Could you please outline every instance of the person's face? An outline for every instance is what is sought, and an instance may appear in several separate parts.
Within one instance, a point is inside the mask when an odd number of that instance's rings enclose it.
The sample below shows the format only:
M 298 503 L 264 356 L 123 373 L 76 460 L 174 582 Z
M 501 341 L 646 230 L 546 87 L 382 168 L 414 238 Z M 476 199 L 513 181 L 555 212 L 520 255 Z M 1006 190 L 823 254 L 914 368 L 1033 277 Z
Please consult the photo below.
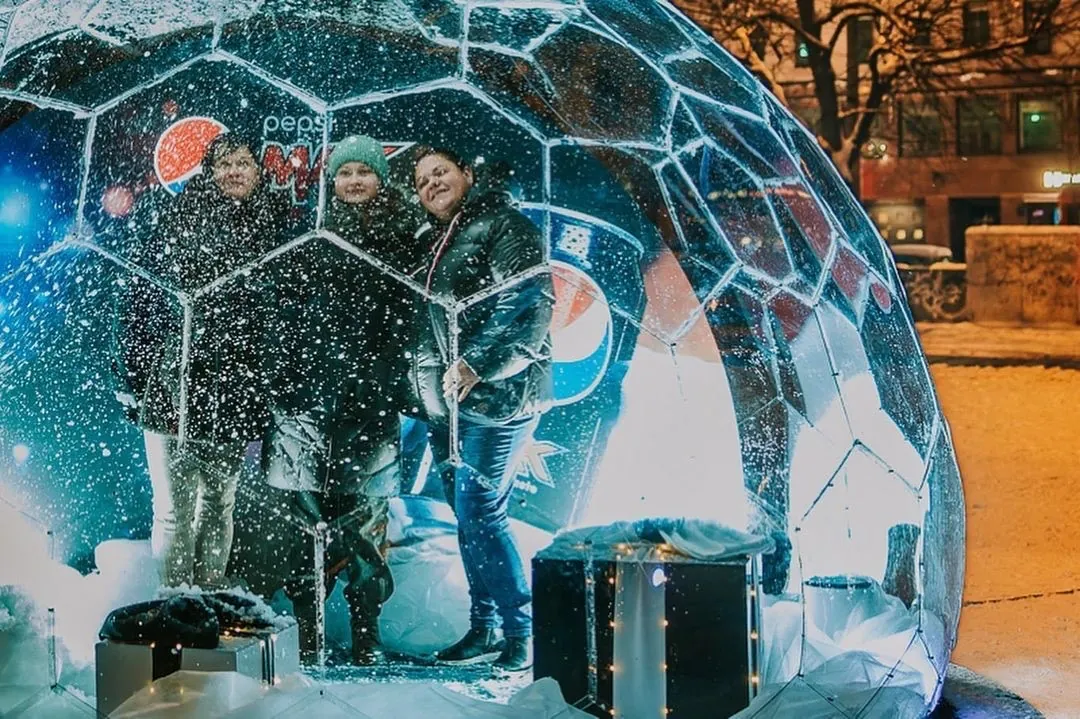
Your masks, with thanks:
M 354 161 L 342 164 L 335 175 L 334 180 L 334 194 L 340 200 L 348 204 L 358 204 L 365 203 L 375 198 L 381 185 L 378 175 L 363 163 Z
M 248 198 L 254 191 L 258 184 L 259 176 L 258 167 L 255 159 L 248 148 L 244 147 L 235 150 L 219 158 L 213 165 L 213 180 L 224 195 L 233 199 L 242 200 Z
M 471 169 L 461 170 L 455 163 L 440 155 L 427 155 L 416 164 L 414 175 L 415 187 L 422 205 L 429 213 L 442 220 L 449 219 L 458 208 L 472 186 L 473 178 Z

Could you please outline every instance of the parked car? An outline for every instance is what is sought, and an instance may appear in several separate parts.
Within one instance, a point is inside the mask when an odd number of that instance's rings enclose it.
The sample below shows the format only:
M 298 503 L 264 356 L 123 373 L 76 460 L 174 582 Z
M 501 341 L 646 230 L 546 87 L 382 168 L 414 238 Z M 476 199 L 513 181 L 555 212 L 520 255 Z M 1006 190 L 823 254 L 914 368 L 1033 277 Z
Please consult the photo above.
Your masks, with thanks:
M 904 244 L 891 244 L 890 248 L 898 264 L 915 265 L 931 265 L 938 262 L 951 262 L 953 258 L 951 250 L 946 247 L 922 243 L 908 243 Z

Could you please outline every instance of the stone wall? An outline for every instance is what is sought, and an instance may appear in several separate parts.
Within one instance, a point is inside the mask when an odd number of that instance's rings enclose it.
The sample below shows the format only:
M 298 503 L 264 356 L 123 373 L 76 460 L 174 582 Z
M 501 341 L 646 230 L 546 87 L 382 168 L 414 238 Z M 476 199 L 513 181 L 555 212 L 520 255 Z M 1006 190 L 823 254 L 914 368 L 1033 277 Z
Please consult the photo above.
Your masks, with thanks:
M 1032 324 L 1063 323 L 1080 325 L 1080 226 L 1046 226 L 1003 225 L 969 227 L 966 232 L 967 254 L 967 307 L 972 319 L 977 322 L 993 321 Z

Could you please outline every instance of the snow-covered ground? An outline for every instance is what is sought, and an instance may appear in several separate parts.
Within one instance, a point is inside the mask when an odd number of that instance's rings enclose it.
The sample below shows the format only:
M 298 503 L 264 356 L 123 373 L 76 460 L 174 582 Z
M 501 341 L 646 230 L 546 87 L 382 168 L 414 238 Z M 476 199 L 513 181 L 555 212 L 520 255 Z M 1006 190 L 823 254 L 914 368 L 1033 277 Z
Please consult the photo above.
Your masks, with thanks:
M 1080 590 L 1080 540 L 1080 473 L 1080 371 L 1037 367 L 968 367 L 933 365 L 932 372 L 945 413 L 951 425 L 965 487 L 968 525 L 965 600 L 954 661 L 995 679 L 1024 697 L 1051 719 L 1080 718 L 1080 693 L 1075 678 L 1080 675 Z M 1044 595 L 1009 601 L 992 600 Z

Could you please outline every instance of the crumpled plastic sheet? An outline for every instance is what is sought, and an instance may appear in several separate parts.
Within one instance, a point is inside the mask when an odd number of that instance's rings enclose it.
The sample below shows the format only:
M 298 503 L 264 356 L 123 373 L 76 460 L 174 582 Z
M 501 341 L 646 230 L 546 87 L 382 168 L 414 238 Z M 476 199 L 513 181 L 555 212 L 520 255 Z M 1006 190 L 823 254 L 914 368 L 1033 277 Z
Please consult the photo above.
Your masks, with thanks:
M 735 715 L 734 719 L 797 717 L 801 719 L 825 719 L 843 715 L 837 707 L 853 716 L 879 719 L 920 715 L 936 686 L 936 672 L 915 634 L 920 625 L 917 607 L 907 608 L 900 600 L 884 593 L 877 581 L 859 593 L 843 591 L 840 602 L 817 609 L 812 588 L 807 588 L 806 624 L 803 628 L 803 605 L 795 598 L 780 598 L 765 604 L 762 623 L 766 628 L 761 693 L 748 708 Z M 935 632 L 933 616 L 923 613 L 923 632 Z M 797 677 L 801 651 L 802 677 Z
M 747 533 L 716 521 L 700 519 L 676 518 L 653 518 L 644 520 L 618 522 L 602 526 L 583 527 L 563 532 L 557 535 L 555 542 L 560 547 L 571 547 L 588 542 L 597 547 L 613 546 L 622 543 L 648 542 L 660 538 L 681 555 L 704 561 L 715 561 L 742 555 L 752 555 L 771 552 L 775 546 L 771 536 Z

